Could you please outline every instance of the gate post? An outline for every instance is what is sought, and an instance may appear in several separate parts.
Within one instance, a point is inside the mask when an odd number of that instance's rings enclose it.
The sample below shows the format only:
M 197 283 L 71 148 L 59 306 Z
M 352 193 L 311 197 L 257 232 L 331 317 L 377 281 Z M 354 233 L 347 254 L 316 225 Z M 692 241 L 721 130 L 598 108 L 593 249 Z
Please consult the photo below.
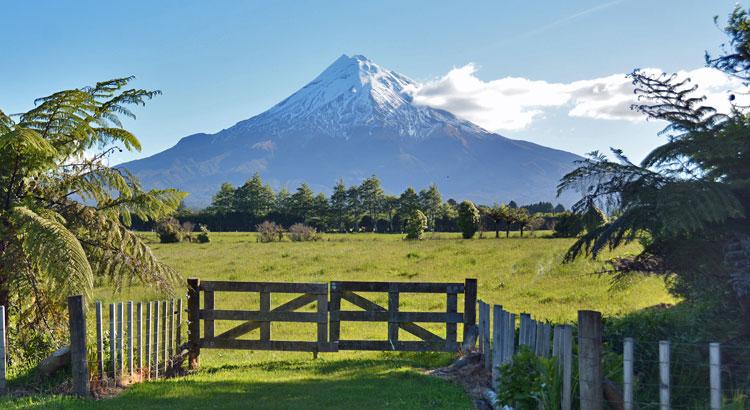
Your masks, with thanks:
M 89 376 L 87 358 L 86 326 L 85 307 L 82 295 L 76 295 L 67 297 L 69 316 L 70 345 L 73 393 L 78 396 L 88 396 L 90 393 Z
M 197 278 L 189 278 L 188 281 L 188 328 L 189 332 L 188 339 L 188 368 L 192 370 L 199 368 L 200 342 L 200 324 L 199 317 L 200 305 L 199 292 L 200 280 Z
M 583 310 L 578 312 L 579 367 L 579 376 L 580 406 L 581 410 L 601 410 L 603 407 L 603 378 L 601 356 L 603 332 L 603 327 L 601 317 L 601 313 L 594 311 L 589 311 Z
M 465 301 L 463 319 L 463 348 L 466 350 L 473 349 L 475 344 L 477 334 L 476 319 L 477 289 L 477 280 L 470 278 L 465 279 L 464 296 Z

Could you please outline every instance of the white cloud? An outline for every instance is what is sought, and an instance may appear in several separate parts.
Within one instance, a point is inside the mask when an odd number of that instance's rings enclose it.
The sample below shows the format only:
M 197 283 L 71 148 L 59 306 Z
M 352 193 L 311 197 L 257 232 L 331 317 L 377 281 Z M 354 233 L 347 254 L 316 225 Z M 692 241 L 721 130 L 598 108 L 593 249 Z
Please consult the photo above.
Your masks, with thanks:
M 637 102 L 631 81 L 625 74 L 615 74 L 603 77 L 566 83 L 554 83 L 517 77 L 506 77 L 485 82 L 476 76 L 477 66 L 469 64 L 463 67 L 453 69 L 443 77 L 420 85 L 410 90 L 415 103 L 444 109 L 490 130 L 517 130 L 526 128 L 534 121 L 544 117 L 545 111 L 552 108 L 568 108 L 568 116 L 575 117 L 608 120 L 642 121 L 646 118 L 641 114 L 630 109 L 630 105 Z M 708 98 L 706 103 L 724 112 L 729 110 L 728 91 L 742 89 L 741 81 L 710 68 L 700 68 L 694 70 L 678 72 L 679 77 L 690 77 L 693 84 L 699 85 L 698 94 L 705 94 Z M 656 69 L 646 70 L 655 73 L 662 72 Z

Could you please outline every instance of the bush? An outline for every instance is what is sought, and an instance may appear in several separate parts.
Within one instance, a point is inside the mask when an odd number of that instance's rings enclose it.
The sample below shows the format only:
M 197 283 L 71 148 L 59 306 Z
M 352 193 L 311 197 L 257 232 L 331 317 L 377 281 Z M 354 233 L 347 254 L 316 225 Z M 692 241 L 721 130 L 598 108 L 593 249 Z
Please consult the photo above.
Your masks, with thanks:
M 462 233 L 463 238 L 467 239 L 472 238 L 476 231 L 477 231 L 480 219 L 480 215 L 479 211 L 473 203 L 467 200 L 462 202 L 459 206 L 458 213 L 458 226 Z
M 555 357 L 550 359 L 538 357 L 527 346 L 521 346 L 520 350 L 509 363 L 501 365 L 499 369 L 500 388 L 497 396 L 500 403 L 518 409 L 560 409 L 562 380 L 558 371 Z
M 209 233 L 209 231 L 206 225 L 200 224 L 199 227 L 200 233 L 198 233 L 197 238 L 196 238 L 199 243 L 206 243 L 210 242 Z
M 575 237 L 584 231 L 584 222 L 582 216 L 569 212 L 564 212 L 557 215 L 554 230 L 554 236 L 559 237 Z
M 264 221 L 264 222 L 256 226 L 257 232 L 258 232 L 257 241 L 264 243 L 277 241 L 281 241 L 283 238 L 283 228 L 279 225 L 273 222 L 268 221 Z
M 405 225 L 405 230 L 407 234 L 406 239 L 413 240 L 421 240 L 425 231 L 427 227 L 427 219 L 425 215 L 419 210 L 415 210 L 408 218 Z
M 289 228 L 288 236 L 291 240 L 295 242 L 310 241 L 315 241 L 321 239 L 320 235 L 315 228 L 300 223 L 296 223 Z
M 178 220 L 174 218 L 170 217 L 157 223 L 156 228 L 156 232 L 158 235 L 161 243 L 175 243 L 180 242 L 183 238 L 183 234 L 181 226 Z

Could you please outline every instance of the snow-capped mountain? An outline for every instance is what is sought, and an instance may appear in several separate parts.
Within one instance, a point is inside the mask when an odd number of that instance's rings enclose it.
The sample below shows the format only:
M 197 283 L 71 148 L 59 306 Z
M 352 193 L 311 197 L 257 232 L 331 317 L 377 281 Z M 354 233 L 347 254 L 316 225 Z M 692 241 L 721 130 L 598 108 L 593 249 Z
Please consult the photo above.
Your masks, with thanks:
M 412 103 L 410 92 L 417 84 L 407 77 L 379 66 L 361 55 L 349 56 L 343 55 L 311 82 L 267 111 L 212 135 L 196 134 L 183 138 L 173 147 L 153 156 L 121 165 L 139 176 L 145 187 L 176 187 L 190 193 L 185 203 L 192 206 L 206 206 L 222 181 L 239 185 L 256 172 L 273 185 L 294 189 L 300 182 L 307 182 L 316 190 L 328 192 L 340 177 L 351 185 L 373 174 L 380 177 L 387 192 L 398 194 L 409 185 L 419 189 L 436 182 L 446 198 L 470 199 L 484 203 L 514 200 L 524 202 L 555 199 L 555 185 L 561 176 L 572 168 L 576 155 L 527 142 L 509 139 L 483 129 L 448 112 Z

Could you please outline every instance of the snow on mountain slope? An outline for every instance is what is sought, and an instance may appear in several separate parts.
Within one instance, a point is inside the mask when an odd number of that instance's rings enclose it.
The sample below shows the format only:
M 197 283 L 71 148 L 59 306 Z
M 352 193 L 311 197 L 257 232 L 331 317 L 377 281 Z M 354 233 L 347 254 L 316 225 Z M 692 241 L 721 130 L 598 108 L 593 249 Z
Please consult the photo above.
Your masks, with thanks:
M 316 189 L 329 191 L 340 176 L 352 185 L 373 174 L 379 175 L 387 192 L 398 193 L 408 186 L 422 187 L 435 182 L 447 198 L 470 199 L 486 203 L 514 199 L 522 202 L 554 199 L 554 189 L 560 177 L 572 168 L 576 155 L 523 141 L 511 140 L 483 129 L 448 112 L 412 103 L 408 90 L 416 83 L 407 77 L 379 66 L 361 55 L 349 56 L 343 55 L 307 85 L 265 112 L 212 135 L 197 134 L 184 138 L 175 146 L 151 157 L 123 164 L 142 179 L 145 186 L 154 187 L 174 186 L 191 193 L 186 202 L 193 206 L 205 206 L 222 182 L 241 183 L 256 172 L 277 187 L 286 186 L 292 190 L 299 182 L 307 182 Z

